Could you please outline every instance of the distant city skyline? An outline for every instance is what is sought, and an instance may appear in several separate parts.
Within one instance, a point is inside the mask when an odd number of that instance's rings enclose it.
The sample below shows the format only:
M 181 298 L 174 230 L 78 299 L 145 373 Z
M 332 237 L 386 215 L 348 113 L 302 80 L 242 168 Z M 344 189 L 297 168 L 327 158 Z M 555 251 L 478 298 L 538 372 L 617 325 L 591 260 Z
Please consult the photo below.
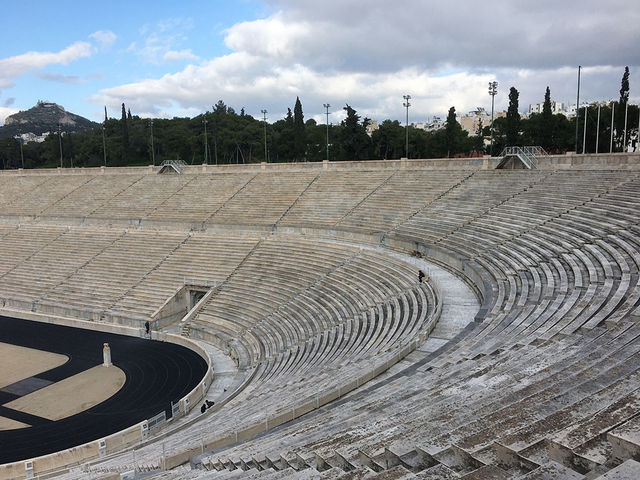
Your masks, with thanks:
M 226 2 L 196 1 L 186 2 L 113 1 L 96 10 L 94 4 L 72 0 L 55 3 L 36 0 L 25 5 L 10 1 L 3 5 L 3 42 L 0 48 L 0 124 L 12 113 L 30 108 L 40 99 L 58 103 L 68 110 L 98 122 L 103 119 L 105 104 L 111 117 L 119 117 L 122 101 L 133 114 L 145 117 L 193 116 L 210 109 L 219 100 L 258 119 L 266 109 L 269 124 L 282 118 L 300 96 L 305 118 L 326 123 L 324 103 L 332 104 L 329 121 L 337 124 L 343 117 L 342 107 L 349 103 L 363 117 L 404 121 L 403 95 L 411 95 L 410 122 L 424 122 L 434 116 L 444 116 L 452 105 L 460 115 L 481 107 L 490 108 L 487 83 L 497 79 L 496 111 L 507 108 L 509 86 L 520 90 L 520 112 L 527 112 L 530 105 L 542 102 L 547 85 L 554 99 L 565 104 L 575 103 L 578 64 L 582 65 L 581 102 L 617 100 L 624 66 L 630 66 L 630 103 L 640 103 L 640 57 L 639 42 L 640 5 L 622 0 L 607 2 L 567 0 L 529 3 L 500 0 L 488 2 L 446 0 L 390 2 L 384 0 L 358 1 L 234 0 Z

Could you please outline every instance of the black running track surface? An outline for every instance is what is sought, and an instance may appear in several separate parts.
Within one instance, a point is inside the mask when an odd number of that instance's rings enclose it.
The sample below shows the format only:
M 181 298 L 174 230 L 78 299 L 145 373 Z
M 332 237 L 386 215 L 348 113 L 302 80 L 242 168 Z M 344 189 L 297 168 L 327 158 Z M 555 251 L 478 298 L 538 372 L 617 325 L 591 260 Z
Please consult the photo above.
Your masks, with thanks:
M 18 396 L 0 389 L 0 415 L 32 425 L 25 428 L 0 431 L 0 464 L 32 458 L 100 439 L 149 418 L 169 408 L 171 402 L 176 402 L 187 394 L 202 380 L 207 370 L 207 364 L 196 352 L 175 344 L 155 341 L 96 331 L 22 320 L 0 316 L 0 342 L 12 344 L 67 355 L 70 360 L 64 364 L 35 376 L 27 383 L 44 385 L 58 381 L 103 363 L 103 343 L 108 342 L 111 348 L 112 362 L 126 373 L 126 381 L 122 388 L 112 397 L 84 412 L 56 421 L 22 413 L 3 406 Z

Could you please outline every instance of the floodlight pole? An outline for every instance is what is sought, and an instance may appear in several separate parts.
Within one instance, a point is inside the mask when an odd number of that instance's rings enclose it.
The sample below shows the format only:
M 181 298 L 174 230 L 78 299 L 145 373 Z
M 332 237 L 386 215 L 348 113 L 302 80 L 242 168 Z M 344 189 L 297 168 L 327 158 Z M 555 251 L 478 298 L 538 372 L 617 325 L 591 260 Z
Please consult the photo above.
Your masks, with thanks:
M 263 114 L 263 118 L 264 136 L 264 161 L 266 162 L 268 161 L 267 154 L 267 144 L 266 123 L 266 118 L 267 110 L 265 109 L 261 109 L 261 113 Z
M 331 105 L 327 103 L 328 104 L 323 104 L 324 107 L 326 112 L 326 160 L 329 161 L 329 109 Z
M 636 151 L 640 151 L 640 107 L 639 109 L 639 116 L 637 134 Z
M 611 124 L 611 126 L 610 131 L 611 129 L 610 138 L 610 152 L 608 153 L 612 153 L 613 143 L 614 122 L 615 103 L 616 102 L 612 102 Z
M 105 130 L 105 126 L 103 123 L 102 129 L 103 149 L 103 156 L 104 166 L 106 167 L 107 162 L 106 147 Z
M 59 141 L 60 159 L 60 168 L 63 168 L 63 156 L 61 138 L 61 128 L 59 123 L 58 126 Z
M 626 143 L 627 137 L 627 129 L 628 109 L 628 100 L 625 104 L 625 117 L 624 126 L 623 143 L 622 150 L 624 153 L 627 149 L 627 145 Z
M 601 106 L 599 103 L 598 107 L 597 124 L 596 143 L 595 154 L 599 153 L 599 130 L 600 120 Z
M 23 138 L 21 137 L 19 137 L 20 144 L 21 162 L 23 170 L 24 168 L 24 164 L 23 147 Z
M 587 106 L 584 107 L 585 115 L 583 133 L 583 137 L 582 154 L 585 154 L 586 140 L 587 120 L 587 115 L 588 111 L 587 110 Z
M 409 108 L 411 105 L 408 100 L 412 99 L 410 95 L 403 95 L 403 99 L 406 101 L 402 104 L 406 109 L 406 115 L 405 136 L 405 156 L 408 160 L 409 157 L 408 150 L 408 116 Z
M 578 120 L 579 106 L 580 86 L 581 66 L 578 66 L 578 74 L 577 91 L 576 112 L 576 116 L 575 143 L 575 151 L 577 154 L 578 144 Z
M 155 155 L 154 148 L 153 129 L 153 119 L 150 119 L 149 123 L 150 125 L 151 145 L 152 161 L 152 165 L 155 166 Z M 206 132 L 205 134 L 205 143 L 206 141 Z
M 203 119 L 204 129 L 204 163 L 208 165 L 208 148 L 207 135 L 207 131 L 206 127 L 207 123 L 206 115 L 205 113 L 205 118 Z
M 491 116 L 490 139 L 490 156 L 494 155 L 493 154 L 493 132 L 494 110 L 494 102 L 497 91 L 498 81 L 489 82 L 489 94 L 492 99 Z

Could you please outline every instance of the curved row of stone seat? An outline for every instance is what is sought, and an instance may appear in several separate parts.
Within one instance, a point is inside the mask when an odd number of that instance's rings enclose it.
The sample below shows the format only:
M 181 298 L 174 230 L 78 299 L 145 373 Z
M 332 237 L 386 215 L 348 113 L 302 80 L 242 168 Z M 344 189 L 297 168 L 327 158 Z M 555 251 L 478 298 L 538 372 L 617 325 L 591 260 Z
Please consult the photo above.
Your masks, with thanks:
M 518 476 L 554 460 L 564 462 L 579 471 L 588 471 L 607 464 L 611 450 L 601 433 L 611 431 L 624 421 L 631 421 L 640 411 L 637 393 L 638 363 L 640 326 L 626 325 L 620 328 L 593 330 L 588 336 L 574 335 L 534 345 L 526 345 L 434 368 L 426 364 L 415 373 L 409 383 L 402 377 L 390 383 L 383 384 L 337 409 L 328 409 L 301 423 L 285 427 L 258 441 L 252 441 L 203 460 L 203 464 L 258 468 L 271 468 L 263 461 L 266 457 L 295 459 L 288 465 L 297 470 L 319 466 L 319 459 L 341 461 L 344 471 L 378 463 L 384 469 L 385 461 L 391 460 L 418 471 L 439 463 L 459 474 L 469 473 L 485 465 L 500 465 L 506 479 L 508 473 Z M 300 431 L 306 432 L 304 446 L 296 440 Z M 364 426 L 373 424 L 377 427 L 368 431 Z M 561 445 L 556 451 L 548 442 Z M 574 432 L 586 432 L 592 432 L 581 436 Z M 419 455 L 423 463 L 414 463 Z
M 194 233 L 163 261 L 114 304 L 109 307 L 105 314 L 113 318 L 122 317 L 139 319 L 145 321 L 165 302 L 170 295 L 185 284 L 199 285 L 203 288 L 209 288 L 221 284 L 240 263 L 257 243 L 258 237 L 252 236 L 234 237 Z
M 440 171 L 434 170 L 398 170 L 387 181 L 369 193 L 367 197 L 354 208 L 342 217 L 336 225 L 340 228 L 353 229 L 369 231 L 386 231 L 405 221 L 420 210 L 459 185 L 472 175 L 473 171 L 463 170 Z
M 76 229 L 55 229 L 27 226 L 23 226 L 0 238 L 7 256 L 3 258 L 17 262 L 13 267 L 0 275 L 0 297 L 8 300 L 10 304 L 21 301 L 28 305 L 38 300 L 47 292 L 63 282 L 124 235 L 124 231 L 110 231 L 87 229 L 80 231 Z M 14 254 L 19 252 L 23 255 Z
M 205 222 L 220 209 L 238 192 L 244 188 L 256 175 L 255 173 L 236 173 L 234 174 L 196 175 L 180 189 L 174 193 L 146 217 L 149 219 L 164 222 L 181 222 L 194 223 Z
M 640 413 L 640 405 L 636 396 L 638 371 L 636 363 L 640 349 L 640 327 L 625 322 L 638 306 L 638 219 L 630 213 L 608 216 L 607 209 L 615 210 L 618 187 L 635 192 L 635 176 L 613 174 L 595 188 L 590 182 L 598 175 L 585 175 L 582 188 L 565 188 L 568 204 L 527 224 L 526 208 L 537 209 L 525 203 L 521 225 L 513 220 L 495 242 L 482 228 L 472 232 L 482 249 L 462 237 L 452 245 L 463 256 L 471 257 L 493 276 L 497 291 L 496 301 L 488 317 L 467 339 L 450 348 L 450 352 L 421 367 L 426 375 L 442 373 L 441 379 L 413 377 L 413 382 L 400 381 L 350 403 L 350 407 L 331 410 L 309 421 L 323 427 L 310 432 L 307 424 L 291 426 L 259 442 L 249 442 L 224 454 L 223 460 L 210 459 L 210 465 L 270 467 L 264 458 L 295 458 L 288 467 L 296 469 L 334 463 L 356 469 L 365 461 L 369 464 L 421 455 L 462 475 L 487 465 L 501 465 L 504 474 L 523 474 L 555 459 L 578 471 L 604 471 L 624 458 L 614 458 L 605 434 Z M 423 386 L 411 404 L 407 390 L 414 385 L 429 385 L 426 402 Z M 437 239 L 429 225 L 424 236 L 413 229 L 414 238 Z M 363 436 L 361 426 L 379 421 L 383 424 Z M 626 212 L 631 212 L 639 203 L 625 195 Z M 305 431 L 305 447 L 300 446 L 295 440 L 301 431 Z M 478 224 L 491 209 L 490 203 L 477 218 Z M 466 227 L 469 216 L 460 212 L 461 226 Z M 382 436 L 387 453 L 376 448 Z M 601 328 L 612 315 L 608 330 Z M 502 409 L 495 413 L 494 404 L 500 404 Z M 457 204 L 450 202 L 448 207 L 455 211 Z M 393 409 L 390 418 L 384 404 Z M 351 428 L 359 432 L 355 442 Z M 322 447 L 314 448 L 314 436 Z M 402 392 L 402 403 L 394 398 Z M 504 200 L 496 198 L 496 207 Z
M 232 225 L 236 224 L 255 225 L 274 225 L 295 202 L 319 173 L 311 171 L 285 172 L 265 172 L 255 176 L 252 180 L 241 188 L 225 203 L 224 207 L 214 212 L 207 222 L 213 224 Z
M 496 301 L 491 312 L 492 317 L 499 314 L 498 322 L 503 319 L 518 325 L 517 317 L 529 317 L 529 324 L 538 325 L 531 318 L 531 306 L 537 304 L 536 315 L 545 313 L 538 302 L 541 294 L 545 297 L 554 296 L 554 302 L 546 305 L 552 310 L 543 323 L 552 334 L 559 331 L 567 332 L 583 326 L 591 328 L 605 320 L 615 311 L 620 318 L 619 301 L 635 291 L 637 287 L 631 281 L 632 272 L 637 271 L 637 264 L 632 260 L 634 253 L 633 247 L 619 248 L 616 233 L 630 224 L 634 217 L 616 218 L 607 224 L 606 214 L 583 214 L 583 210 L 591 209 L 591 199 L 608 200 L 609 190 L 615 192 L 617 186 L 629 187 L 634 177 L 627 174 L 604 174 L 601 182 L 594 189 L 594 174 L 585 174 L 574 190 L 570 188 L 558 195 L 553 185 L 567 181 L 563 174 L 557 173 L 549 177 L 560 181 L 551 184 L 547 197 L 564 196 L 573 199 L 551 215 L 536 216 L 537 203 L 513 197 L 505 203 L 498 203 L 472 221 L 438 240 L 439 243 L 474 259 L 492 274 L 497 288 Z M 524 220 L 514 223 L 509 216 L 504 223 L 501 213 L 509 203 L 523 204 L 518 211 Z M 496 230 L 507 234 L 491 235 L 487 229 L 471 227 L 486 221 Z M 534 198 L 541 198 L 540 183 L 531 188 Z M 527 224 L 528 212 L 534 216 L 531 226 Z M 558 296 L 566 296 L 564 303 Z M 555 322 L 560 318 L 564 319 L 560 324 Z M 458 233 L 468 229 L 468 234 Z
M 22 177 L 4 177 L 0 182 L 0 191 L 6 187 L 1 184 L 12 183 L 7 189 L 7 198 L 0 202 L 0 215 L 9 215 L 18 217 L 39 215 L 47 208 L 59 202 L 76 189 L 90 181 L 94 177 L 83 175 L 46 175 L 48 176 Z
M 102 317 L 105 310 L 116 303 L 176 249 L 187 240 L 188 235 L 184 233 L 168 233 L 131 231 L 118 239 L 60 283 L 44 293 L 36 302 L 36 309 L 45 312 L 80 316 L 96 320 Z
M 41 227 L 36 228 L 12 226 L 5 226 L 0 233 L 3 246 L 3 254 L 0 258 L 0 275 L 5 275 L 14 269 L 22 262 L 30 258 L 65 233 L 66 228 L 58 227 Z
M 397 226 L 395 230 L 398 234 L 428 242 L 435 242 L 487 212 L 492 208 L 527 190 L 531 185 L 544 180 L 550 173 L 514 172 L 490 172 L 480 171 L 475 173 L 418 212 L 409 219 Z
M 346 176 L 343 172 L 324 172 L 316 177 L 304 193 L 291 207 L 278 224 L 285 225 L 303 226 L 311 224 L 315 226 L 332 226 L 339 222 L 342 217 L 350 212 L 354 207 L 365 199 L 373 190 L 386 181 L 393 175 L 394 171 L 378 170 L 356 171 Z
M 312 375 L 328 365 L 336 362 L 340 364 L 358 357 L 370 358 L 401 343 L 417 338 L 423 325 L 423 319 L 433 316 L 436 301 L 431 291 L 425 287 L 408 290 L 403 294 L 392 298 L 354 317 L 340 321 L 312 337 L 305 339 L 287 351 L 279 353 L 260 373 L 255 379 L 259 382 L 263 382 L 270 386 L 261 385 L 260 392 L 266 388 L 279 389 L 279 384 L 283 381 L 288 383 L 302 376 Z
M 71 217 L 87 217 L 107 203 L 135 185 L 142 179 L 141 173 L 132 175 L 97 175 L 79 186 L 57 201 L 46 205 L 43 199 L 39 199 L 43 207 L 37 214 L 43 217 L 50 217 L 63 219 Z M 66 182 L 68 176 L 64 175 L 59 178 L 58 182 Z M 137 201 L 144 201 L 140 197 Z
M 239 466 L 272 453 L 298 459 L 289 467 L 340 465 L 355 469 L 365 466 L 384 468 L 394 462 L 412 466 L 440 465 L 458 475 L 492 468 L 511 476 L 526 474 L 555 459 L 578 471 L 596 473 L 620 462 L 606 436 L 640 412 L 636 398 L 640 344 L 638 327 L 627 320 L 637 319 L 640 248 L 637 211 L 640 201 L 637 174 L 626 172 L 538 172 L 477 172 L 449 185 L 398 224 L 399 216 L 388 216 L 388 230 L 414 242 L 437 243 L 487 273 L 495 292 L 486 317 L 461 338 L 401 374 L 384 378 L 341 404 L 281 430 L 226 452 L 227 461 Z M 357 260 L 370 254 L 348 247 L 335 268 L 313 274 L 313 262 L 289 269 L 282 265 L 305 252 L 313 258 L 314 242 L 302 243 L 292 256 L 282 255 L 296 241 L 268 250 L 272 239 L 262 241 L 232 273 L 214 298 L 215 308 L 202 312 L 196 323 L 245 342 L 249 357 L 258 361 L 255 382 L 223 414 L 210 417 L 223 432 L 237 430 L 235 415 L 245 424 L 269 422 L 269 416 L 278 412 L 277 398 L 288 399 L 283 407 L 296 409 L 294 400 L 354 379 L 367 362 L 381 363 L 393 353 L 379 348 L 404 336 L 400 323 L 378 320 L 407 318 L 415 291 L 415 272 L 406 274 L 406 288 L 394 288 L 403 275 L 384 281 L 390 266 L 357 268 Z M 305 198 L 323 178 L 309 173 L 311 180 L 305 187 L 302 175 L 295 175 L 295 187 L 271 206 L 243 217 L 250 193 L 258 193 L 277 179 L 260 175 L 225 203 L 211 223 L 279 223 L 286 226 L 287 216 L 305 208 Z M 338 201 L 319 226 L 327 225 L 336 218 L 343 227 L 380 234 L 380 219 L 372 215 L 370 227 L 356 211 L 375 198 L 383 206 L 385 188 L 395 177 L 381 172 L 364 198 L 362 184 L 351 201 Z M 207 433 L 206 421 L 201 427 L 169 439 L 169 450 L 176 451 Z M 236 306 L 232 300 L 250 295 L 252 300 Z M 268 284 L 281 284 L 287 291 L 273 291 Z M 276 256 L 280 265 L 269 265 L 267 257 Z M 230 222 L 234 214 L 242 220 Z
M 374 221 L 379 228 L 387 228 L 402 221 L 448 189 L 470 175 L 470 171 L 389 170 L 380 171 L 370 170 L 356 170 L 348 172 L 319 172 L 315 171 L 243 173 L 232 174 L 222 173 L 175 175 L 137 174 L 70 175 L 54 173 L 48 175 L 5 177 L 0 181 L 13 184 L 7 192 L 6 208 L 0 212 L 12 216 L 37 216 L 48 221 L 63 221 L 70 218 L 89 219 L 95 223 L 101 220 L 130 221 L 149 220 L 167 224 L 227 224 L 272 225 L 278 223 L 295 226 L 305 225 L 326 226 L 340 223 L 350 228 L 370 229 Z
M 262 333 L 256 337 L 272 339 L 256 353 L 256 360 L 290 348 L 331 327 L 341 320 L 353 317 L 411 286 L 417 277 L 416 272 L 400 262 L 395 262 L 378 255 L 351 247 L 339 247 L 333 244 L 291 242 L 277 240 L 265 242 L 247 259 L 201 311 L 196 322 L 211 326 L 223 322 L 236 324 L 238 333 L 257 329 Z M 386 280 L 392 274 L 393 282 Z
M 247 327 L 247 321 L 240 323 L 218 315 L 215 322 L 202 313 L 193 328 L 206 328 L 208 332 L 217 329 L 228 338 L 240 339 L 255 356 L 263 356 L 253 382 L 220 412 L 188 431 L 171 436 L 165 444 L 167 452 L 179 451 L 196 438 L 210 438 L 212 433 L 208 425 L 215 424 L 215 434 L 222 435 L 263 423 L 268 426 L 270 419 L 283 415 L 295 415 L 297 408 L 307 408 L 309 404 L 331 394 L 345 385 L 346 391 L 362 382 L 372 369 L 386 369 L 385 362 L 395 362 L 404 355 L 398 347 L 414 339 L 428 327 L 424 322 L 434 318 L 436 299 L 428 284 L 418 284 L 415 268 L 406 266 L 401 262 L 375 252 L 369 252 L 350 247 L 343 247 L 345 260 L 329 272 L 324 266 L 324 279 L 315 282 L 301 294 L 290 298 L 286 308 L 278 309 L 278 319 L 259 322 L 260 329 Z M 316 328 L 323 328 L 291 349 L 292 354 L 277 351 L 278 346 L 270 345 L 283 330 L 284 323 L 296 321 L 294 305 L 297 299 L 306 299 L 312 290 L 318 292 L 317 299 L 324 301 L 325 309 L 306 313 L 308 318 L 315 318 L 318 323 Z M 337 293 L 331 290 L 334 281 L 328 278 L 338 269 L 343 269 L 341 278 L 360 283 L 364 293 L 370 282 L 377 281 L 379 290 L 386 289 L 386 298 L 369 307 L 366 301 L 376 301 L 375 297 L 360 302 L 368 310 L 354 318 L 344 317 L 347 305 L 331 307 L 330 302 Z M 263 246 L 272 242 L 282 256 L 287 251 L 286 246 L 302 248 L 301 242 L 264 240 L 233 274 L 220 289 L 220 293 L 240 282 L 259 257 Z M 272 270 L 271 282 L 276 285 L 286 266 L 280 257 L 277 269 Z M 236 297 L 237 307 L 246 312 L 254 311 L 240 304 L 245 300 L 242 293 Z M 304 242 L 307 255 L 312 256 L 315 242 Z M 390 271 L 405 275 L 397 282 L 390 282 Z M 255 293 L 260 293 L 262 283 L 254 284 Z M 364 276 L 364 266 L 370 267 L 369 277 Z M 313 328 L 300 328 L 299 332 L 313 332 Z M 344 302 L 352 302 L 354 297 L 346 296 Z M 290 260 L 296 257 L 296 251 L 293 247 Z M 340 249 L 327 244 L 324 249 Z

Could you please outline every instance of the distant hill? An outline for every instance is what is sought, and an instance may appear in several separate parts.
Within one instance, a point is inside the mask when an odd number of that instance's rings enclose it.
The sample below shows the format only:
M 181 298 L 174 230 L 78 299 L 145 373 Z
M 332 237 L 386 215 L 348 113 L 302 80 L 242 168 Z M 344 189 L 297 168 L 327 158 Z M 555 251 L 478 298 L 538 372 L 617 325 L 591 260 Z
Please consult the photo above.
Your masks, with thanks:
M 58 124 L 63 132 L 75 132 L 83 130 L 95 128 L 98 124 L 78 115 L 68 112 L 61 106 L 55 103 L 39 101 L 36 105 L 28 110 L 19 112 L 6 118 L 4 126 L 0 127 L 0 138 L 11 137 L 28 134 L 34 137 L 40 136 L 48 132 L 53 132 L 58 130 Z

